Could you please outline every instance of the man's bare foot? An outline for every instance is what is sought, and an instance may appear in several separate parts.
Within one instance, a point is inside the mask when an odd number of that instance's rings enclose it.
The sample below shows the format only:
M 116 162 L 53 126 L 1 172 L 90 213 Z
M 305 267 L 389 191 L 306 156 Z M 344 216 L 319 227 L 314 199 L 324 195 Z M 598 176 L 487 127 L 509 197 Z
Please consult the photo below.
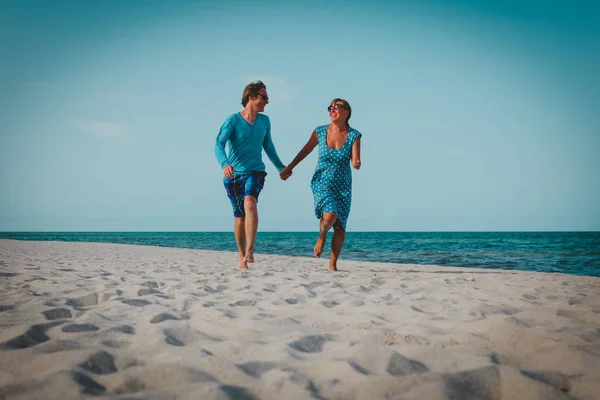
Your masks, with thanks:
M 247 250 L 246 252 L 245 261 L 248 263 L 254 263 L 254 261 L 253 250 Z
M 246 269 L 248 268 L 247 263 L 244 256 L 240 256 L 239 259 L 239 268 L 242 269 Z
M 315 256 L 315 257 L 319 258 L 323 252 L 324 246 L 326 242 L 326 235 L 319 235 L 319 236 L 313 251 Z
M 329 270 L 332 271 L 337 271 L 337 267 L 336 264 L 334 264 L 330 263 L 329 266 Z

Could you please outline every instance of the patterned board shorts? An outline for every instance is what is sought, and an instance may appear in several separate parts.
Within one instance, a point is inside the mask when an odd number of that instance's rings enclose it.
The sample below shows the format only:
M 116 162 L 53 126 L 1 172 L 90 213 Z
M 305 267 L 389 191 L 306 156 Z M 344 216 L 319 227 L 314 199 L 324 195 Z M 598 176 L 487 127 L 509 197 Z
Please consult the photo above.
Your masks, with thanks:
M 245 216 L 244 207 L 244 198 L 249 195 L 255 197 L 258 201 L 259 194 L 263 188 L 266 174 L 266 172 L 254 172 L 250 174 L 233 175 L 235 176 L 231 179 L 223 178 L 223 182 L 228 196 L 230 200 L 233 209 L 234 217 L 239 218 Z

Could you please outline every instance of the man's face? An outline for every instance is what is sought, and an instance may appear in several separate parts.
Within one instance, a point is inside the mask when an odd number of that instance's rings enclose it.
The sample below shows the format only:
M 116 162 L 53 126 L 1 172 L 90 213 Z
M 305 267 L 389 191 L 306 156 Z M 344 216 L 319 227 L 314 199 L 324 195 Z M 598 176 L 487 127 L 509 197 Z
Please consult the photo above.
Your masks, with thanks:
M 261 89 L 255 99 L 254 99 L 256 107 L 258 109 L 258 113 L 264 111 L 265 106 L 269 103 L 269 98 L 266 90 L 265 89 Z

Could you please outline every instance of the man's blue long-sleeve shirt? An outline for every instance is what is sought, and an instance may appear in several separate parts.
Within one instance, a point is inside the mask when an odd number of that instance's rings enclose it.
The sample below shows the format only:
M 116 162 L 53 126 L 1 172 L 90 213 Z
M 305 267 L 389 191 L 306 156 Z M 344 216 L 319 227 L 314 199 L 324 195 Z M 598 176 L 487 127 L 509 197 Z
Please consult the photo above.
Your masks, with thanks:
M 279 172 L 286 166 L 281 162 L 271 138 L 271 126 L 269 117 L 263 114 L 258 114 L 253 125 L 249 124 L 238 112 L 229 116 L 224 122 L 217 136 L 215 147 L 215 155 L 222 169 L 229 164 L 234 168 L 236 174 L 246 174 L 254 172 L 265 172 L 265 165 L 262 160 L 262 148 Z M 225 146 L 229 141 L 228 154 L 225 151 Z

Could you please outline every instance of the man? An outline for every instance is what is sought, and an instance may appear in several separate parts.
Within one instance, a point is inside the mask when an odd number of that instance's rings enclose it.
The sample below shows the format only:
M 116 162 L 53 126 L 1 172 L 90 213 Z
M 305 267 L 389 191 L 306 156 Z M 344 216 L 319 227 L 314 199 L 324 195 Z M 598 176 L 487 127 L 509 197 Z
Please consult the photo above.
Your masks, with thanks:
M 256 81 L 247 85 L 244 89 L 241 103 L 244 108 L 241 112 L 230 115 L 222 125 L 216 140 L 215 151 L 216 158 L 223 170 L 225 187 L 233 208 L 234 218 L 234 232 L 239 254 L 239 267 L 243 269 L 247 268 L 249 263 L 254 263 L 254 247 L 258 224 L 257 200 L 263 187 L 266 174 L 265 165 L 262 161 L 262 148 L 279 172 L 286 167 L 278 156 L 271 138 L 271 127 L 269 117 L 261 113 L 269 102 L 269 98 L 264 83 L 260 81 Z M 225 151 L 225 144 L 229 142 L 228 155 Z

